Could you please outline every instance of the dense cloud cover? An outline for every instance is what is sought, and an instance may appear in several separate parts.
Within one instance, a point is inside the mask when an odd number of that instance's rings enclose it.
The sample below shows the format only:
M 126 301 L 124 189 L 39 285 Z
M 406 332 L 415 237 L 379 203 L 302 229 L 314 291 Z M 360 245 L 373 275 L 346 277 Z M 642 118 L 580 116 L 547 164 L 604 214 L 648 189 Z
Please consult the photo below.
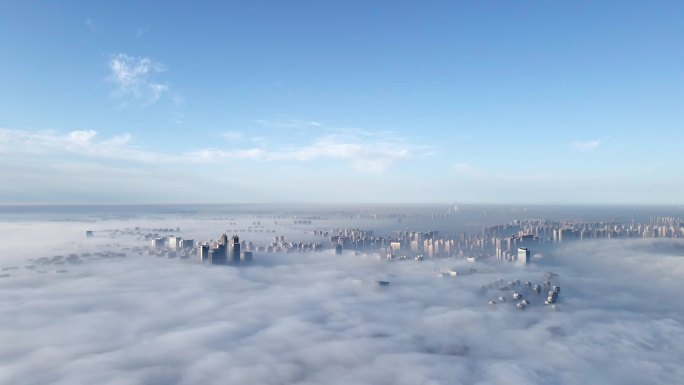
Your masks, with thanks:
M 594 383 L 611 384 L 678 383 L 684 376 L 684 313 L 679 295 L 684 290 L 684 243 L 673 241 L 635 241 L 583 242 L 568 245 L 526 267 L 491 263 L 470 263 L 454 259 L 384 262 L 370 256 L 336 255 L 329 252 L 311 254 L 257 255 L 253 266 L 235 267 L 202 266 L 194 261 L 137 256 L 89 261 L 58 275 L 53 269 L 43 274 L 20 268 L 0 280 L 0 383 L 15 384 L 415 384 L 575 384 Z M 488 285 L 500 279 L 542 282 L 547 271 L 556 272 L 562 289 L 556 311 L 531 296 L 532 304 L 522 312 L 510 301 L 489 306 L 490 299 L 509 294 Z M 67 237 L 45 242 L 51 253 L 59 247 L 81 247 L 83 223 L 64 226 Z M 438 277 L 440 271 L 452 268 L 464 273 L 475 267 L 479 272 L 452 277 Z M 42 226 L 47 234 L 55 224 L 32 224 L 31 232 Z M 377 287 L 376 280 L 390 280 L 389 287 Z M 13 247 L 14 262 L 23 257 Z

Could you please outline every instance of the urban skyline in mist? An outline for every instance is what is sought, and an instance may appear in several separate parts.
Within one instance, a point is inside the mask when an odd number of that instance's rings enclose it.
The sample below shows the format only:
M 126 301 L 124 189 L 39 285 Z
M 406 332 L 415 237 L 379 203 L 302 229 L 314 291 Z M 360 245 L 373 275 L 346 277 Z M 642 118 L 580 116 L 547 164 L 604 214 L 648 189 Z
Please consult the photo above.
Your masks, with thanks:
M 0 212 L 0 229 L 6 236 L 0 251 L 0 328 L 1 384 L 103 384 L 114 378 L 124 384 L 321 384 L 586 384 L 679 383 L 684 374 L 683 313 L 678 294 L 683 290 L 684 223 L 677 208 L 643 207 L 521 210 L 517 207 L 491 208 L 489 214 L 468 205 L 450 213 L 433 206 L 383 207 L 375 210 L 260 205 L 166 206 L 65 206 L 14 206 Z M 226 260 L 229 241 L 223 234 L 234 234 L 232 259 Z M 559 216 L 560 220 L 533 219 Z
M 682 384 L 684 368 L 684 311 L 679 294 L 684 292 L 684 186 L 680 161 L 684 136 L 684 2 L 426 1 L 130 1 L 26 1 L 3 1 L 0 10 L 0 284 L 0 384 L 348 385 L 533 384 Z
M 682 204 L 684 185 L 679 164 L 684 87 L 683 51 L 684 5 L 675 2 L 641 3 L 543 4 L 531 2 L 499 3 L 336 2 L 328 3 L 259 1 L 246 3 L 162 4 L 128 2 L 47 4 L 16 2 L 5 4 L 0 16 L 0 163 L 0 203 L 203 203 L 324 202 L 650 204 Z

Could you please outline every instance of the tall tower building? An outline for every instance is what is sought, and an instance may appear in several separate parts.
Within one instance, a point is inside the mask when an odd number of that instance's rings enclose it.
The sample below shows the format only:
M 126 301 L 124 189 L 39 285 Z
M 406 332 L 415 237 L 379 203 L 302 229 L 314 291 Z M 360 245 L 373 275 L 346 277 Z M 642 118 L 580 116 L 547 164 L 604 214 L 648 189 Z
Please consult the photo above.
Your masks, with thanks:
M 240 258 L 241 254 L 240 255 L 241 246 L 238 235 L 234 235 L 232 238 L 229 250 L 229 259 L 231 263 L 237 264 L 240 262 Z
M 246 251 L 242 253 L 242 261 L 248 263 L 252 262 L 253 258 L 253 253 L 250 251 Z
M 222 264 L 226 264 L 230 262 L 230 246 L 229 239 L 226 233 L 224 233 L 219 240 L 217 246 L 221 255 L 220 257 L 222 261 Z
M 518 250 L 517 262 L 522 265 L 526 265 L 530 263 L 530 252 L 528 248 L 524 248 L 520 247 Z
M 210 256 L 211 262 L 212 264 L 225 265 L 226 263 L 226 250 L 224 245 L 222 244 L 218 244 L 215 248 L 210 250 Z
M 210 250 L 209 245 L 199 245 L 197 251 L 198 249 L 198 256 L 203 263 L 206 263 L 210 261 L 209 258 L 209 252 Z

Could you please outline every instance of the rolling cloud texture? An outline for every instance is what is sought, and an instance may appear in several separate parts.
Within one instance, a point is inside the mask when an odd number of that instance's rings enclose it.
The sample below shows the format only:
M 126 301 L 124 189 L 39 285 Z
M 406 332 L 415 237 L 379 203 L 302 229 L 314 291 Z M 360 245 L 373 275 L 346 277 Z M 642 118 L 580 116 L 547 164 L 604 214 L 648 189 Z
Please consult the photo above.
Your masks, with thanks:
M 684 290 L 684 242 L 635 240 L 573 243 L 523 269 L 517 266 L 442 260 L 383 262 L 371 256 L 335 255 L 329 252 L 311 254 L 257 255 L 253 266 L 237 268 L 203 266 L 193 261 L 170 260 L 144 256 L 89 261 L 62 274 L 52 271 L 42 274 L 21 267 L 0 280 L 0 384 L 360 384 L 546 384 L 612 384 L 675 383 L 684 378 L 684 313 L 678 295 Z M 488 306 L 488 300 L 503 294 L 487 286 L 499 279 L 541 282 L 547 270 L 558 274 L 562 291 L 555 311 L 535 300 L 525 311 L 518 311 L 511 301 Z M 32 247 L 31 253 L 68 253 L 89 247 L 82 238 L 81 223 L 60 225 L 67 236 L 45 241 L 44 246 Z M 8 245 L 1 264 L 27 264 L 28 252 L 18 241 Z M 56 224 L 42 223 L 14 231 L 17 237 L 51 232 Z M 438 277 L 438 271 L 454 267 L 462 272 L 477 267 L 478 273 L 454 277 Z M 376 280 L 390 280 L 390 287 L 377 287 Z M 99 247 L 119 240 L 97 240 Z M 99 222 L 98 226 L 112 226 L 111 222 Z

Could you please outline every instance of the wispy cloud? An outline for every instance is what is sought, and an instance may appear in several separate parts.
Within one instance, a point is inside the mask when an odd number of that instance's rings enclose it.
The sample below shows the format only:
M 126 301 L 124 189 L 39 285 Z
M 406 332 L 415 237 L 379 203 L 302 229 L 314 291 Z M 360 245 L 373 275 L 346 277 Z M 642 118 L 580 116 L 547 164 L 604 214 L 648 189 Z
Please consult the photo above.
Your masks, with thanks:
M 473 166 L 472 164 L 465 162 L 461 162 L 454 165 L 454 170 L 456 174 L 461 176 L 478 177 L 483 177 L 487 174 L 486 170 L 479 167 Z
M 215 162 L 232 159 L 263 161 L 293 161 L 302 162 L 325 159 L 350 161 L 355 168 L 361 171 L 372 173 L 380 173 L 397 160 L 409 158 L 410 154 L 408 149 L 388 143 L 380 143 L 368 144 L 339 142 L 331 139 L 323 139 L 307 145 L 279 149 L 272 149 L 255 148 L 233 151 L 229 151 L 217 149 L 205 149 L 188 154 L 191 159 L 206 162 Z
M 6 154 L 40 154 L 49 155 L 70 154 L 105 159 L 111 159 L 150 163 L 167 163 L 171 162 L 191 164 L 222 163 L 235 160 L 267 162 L 289 161 L 294 162 L 304 162 L 324 160 L 346 162 L 359 171 L 370 173 L 380 173 L 398 161 L 431 155 L 430 148 L 410 143 L 403 139 L 387 133 L 375 134 L 367 132 L 344 132 L 315 137 L 310 141 L 301 143 L 291 142 L 283 144 L 276 144 L 250 140 L 242 132 L 234 131 L 225 132 L 221 136 L 231 142 L 241 141 L 251 143 L 252 147 L 242 146 L 238 148 L 206 148 L 168 153 L 155 152 L 138 147 L 131 143 L 133 136 L 128 133 L 98 140 L 98 133 L 93 130 L 85 130 L 73 131 L 65 134 L 51 131 L 33 132 L 20 130 L 0 129 L 0 149 Z
M 21 154 L 44 155 L 67 154 L 80 155 L 95 158 L 122 160 L 151 163 L 175 161 L 176 157 L 137 148 L 131 144 L 132 135 L 127 133 L 100 140 L 96 140 L 97 132 L 93 130 L 84 130 L 72 131 L 66 134 L 60 134 L 52 131 L 36 132 L 31 132 L 20 130 L 0 129 L 0 148 L 4 154 Z
M 222 133 L 220 136 L 224 138 L 226 140 L 230 142 L 236 142 L 242 140 L 245 136 L 242 132 L 236 131 L 229 131 Z
M 90 18 L 88 18 L 85 20 L 85 24 L 88 29 L 92 32 L 97 32 L 97 26 L 94 20 Z
M 320 128 L 324 126 L 322 122 L 303 120 L 296 119 L 292 119 L 268 120 L 260 119 L 255 121 L 256 123 L 265 128 L 288 129 L 301 129 Z
M 601 140 L 595 139 L 597 140 L 579 141 L 573 141 L 572 146 L 575 150 L 580 151 L 589 151 L 594 150 L 599 147 L 602 143 Z
M 141 38 L 146 34 L 149 29 L 149 26 L 144 26 L 146 27 L 141 27 L 136 30 L 136 35 L 135 33 L 136 38 L 140 39 Z
M 166 84 L 155 80 L 154 78 L 156 74 L 166 71 L 166 67 L 145 57 L 135 57 L 120 53 L 109 57 L 108 62 L 110 73 L 109 79 L 116 84 L 116 88 L 113 94 L 115 97 L 122 98 L 130 97 L 142 100 L 147 104 L 154 104 L 160 99 L 163 94 L 169 91 L 170 87 Z
M 318 160 L 338 160 L 349 162 L 357 170 L 369 173 L 380 173 L 399 160 L 421 157 L 429 155 L 431 151 L 428 147 L 410 144 L 402 139 L 385 133 L 376 135 L 366 132 L 362 134 L 356 133 L 343 132 L 316 137 L 313 141 L 304 144 L 254 148 L 235 151 L 210 148 L 189 153 L 190 158 L 204 162 L 217 162 L 228 159 L 237 159 L 263 161 L 289 161 L 304 162 Z M 235 137 L 235 133 L 231 133 L 228 137 Z

